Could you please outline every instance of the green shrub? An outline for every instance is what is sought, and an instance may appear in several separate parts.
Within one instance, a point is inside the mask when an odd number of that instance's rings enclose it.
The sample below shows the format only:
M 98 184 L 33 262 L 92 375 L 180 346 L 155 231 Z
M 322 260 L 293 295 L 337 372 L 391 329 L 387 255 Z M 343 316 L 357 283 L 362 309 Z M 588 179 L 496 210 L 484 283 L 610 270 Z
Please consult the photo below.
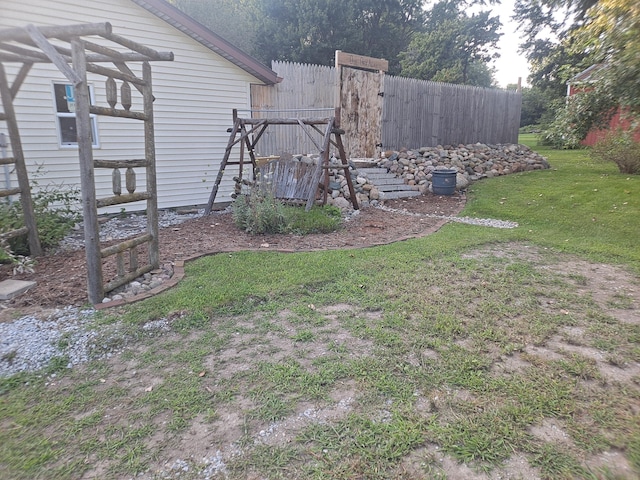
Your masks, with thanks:
M 233 217 L 237 227 L 251 234 L 284 233 L 287 224 L 284 211 L 284 204 L 273 197 L 271 193 L 264 191 L 259 188 L 251 188 L 250 195 L 239 195 L 235 200 L 232 206 Z
M 607 126 L 612 116 L 617 110 L 616 99 L 612 97 L 605 87 L 599 85 L 595 87 L 578 93 L 564 100 L 555 102 L 555 118 L 541 134 L 539 140 L 541 145 L 548 146 L 558 149 L 574 149 L 581 148 L 581 142 L 587 135 L 592 128 L 603 128 Z
M 523 126 L 519 128 L 519 134 L 539 134 L 543 130 L 543 126 L 539 124 L 533 124 L 529 125 Z
M 251 234 L 260 234 L 293 233 L 302 235 L 312 233 L 326 233 L 337 230 L 341 224 L 341 210 L 334 206 L 314 206 L 307 212 L 303 207 L 289 206 L 274 198 L 272 194 L 262 191 L 258 188 L 252 188 L 250 194 L 238 196 L 232 205 L 233 218 L 237 227 Z
M 81 215 L 78 210 L 79 200 L 79 189 L 66 186 L 48 186 L 41 189 L 33 189 L 32 198 L 40 242 L 43 248 L 49 248 L 57 245 L 81 219 Z M 22 205 L 20 201 L 13 202 L 4 201 L 0 203 L 0 224 L 3 232 L 14 230 L 24 226 Z M 30 254 L 26 235 L 14 238 L 8 241 L 9 249 L 16 255 L 22 255 L 26 256 Z M 37 182 L 32 182 L 33 186 L 37 186 Z
M 578 126 L 576 121 L 580 114 L 575 110 L 580 110 L 576 101 L 570 99 L 566 105 L 562 105 L 557 108 L 555 119 L 539 134 L 539 143 L 544 146 L 548 146 L 557 149 L 576 149 L 582 147 L 581 142 L 586 135 L 588 131 Z
M 590 153 L 591 157 L 598 161 L 613 162 L 617 165 L 620 172 L 626 174 L 640 174 L 640 143 L 634 141 L 631 133 L 618 130 L 608 133 L 605 138 L 594 145 Z

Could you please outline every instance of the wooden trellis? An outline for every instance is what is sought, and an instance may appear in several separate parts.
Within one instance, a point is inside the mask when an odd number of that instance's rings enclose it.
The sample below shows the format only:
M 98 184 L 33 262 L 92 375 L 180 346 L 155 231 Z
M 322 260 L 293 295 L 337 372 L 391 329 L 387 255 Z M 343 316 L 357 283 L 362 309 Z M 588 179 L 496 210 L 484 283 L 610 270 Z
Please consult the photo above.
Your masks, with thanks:
M 99 304 L 106 293 L 159 266 L 158 225 L 152 83 L 150 61 L 172 61 L 172 52 L 158 52 L 145 46 L 113 33 L 109 23 L 79 25 L 13 28 L 0 31 L 0 95 L 4 111 L 0 113 L 0 119 L 7 123 L 13 156 L 0 162 L 15 165 L 19 185 L 17 189 L 0 191 L 0 196 L 19 194 L 23 206 L 25 227 L 4 235 L 8 237 L 28 233 L 30 249 L 33 255 L 41 255 L 41 250 L 34 216 L 27 172 L 13 101 L 33 65 L 37 63 L 53 63 L 74 87 L 76 127 L 81 181 L 82 206 L 88 279 L 88 295 L 90 303 Z M 145 156 L 141 159 L 117 160 L 93 160 L 90 114 L 108 116 L 144 122 Z M 101 249 L 97 208 L 133 202 L 146 200 L 147 230 L 145 234 L 110 247 Z M 91 106 L 87 79 L 87 71 L 105 78 L 107 106 Z M 113 169 L 113 196 L 96 199 L 95 168 Z M 105 283 L 103 276 L 103 259 L 116 255 L 116 278 Z M 135 168 L 144 168 L 146 176 L 146 192 L 136 192 Z M 2 63 L 22 64 L 10 85 Z M 131 84 L 140 93 L 142 100 L 142 111 L 133 110 Z M 147 244 L 148 263 L 140 267 L 136 247 Z M 128 62 L 142 62 L 142 78 L 138 77 L 128 66 Z M 122 193 L 121 169 L 125 170 L 127 193 Z M 99 44 L 82 37 L 100 36 Z M 99 63 L 112 63 L 116 68 L 104 67 Z
M 250 163 L 252 168 L 252 180 L 256 180 L 257 161 L 255 154 L 255 149 L 258 142 L 270 125 L 290 125 L 302 128 L 304 132 L 310 139 L 319 151 L 320 159 L 315 167 L 311 171 L 310 178 L 305 179 L 305 184 L 309 186 L 306 196 L 306 209 L 308 210 L 313 206 L 319 187 L 323 189 L 323 204 L 326 203 L 329 181 L 329 169 L 335 168 L 343 168 L 350 194 L 350 200 L 355 210 L 359 208 L 342 139 L 344 132 L 340 127 L 340 109 L 336 109 L 333 117 L 319 118 L 246 118 L 238 117 L 238 113 L 236 109 L 232 111 L 234 126 L 229 130 L 230 137 L 204 214 L 210 213 L 226 168 L 230 165 L 238 165 L 239 169 L 238 180 L 242 180 L 244 166 Z M 330 145 L 334 145 L 338 150 L 341 162 L 339 167 L 330 164 Z M 238 143 L 240 147 L 239 161 L 229 161 L 232 150 Z M 311 132 L 315 132 L 322 136 L 322 141 L 318 142 Z M 244 155 L 246 149 L 249 153 L 249 162 L 245 161 Z

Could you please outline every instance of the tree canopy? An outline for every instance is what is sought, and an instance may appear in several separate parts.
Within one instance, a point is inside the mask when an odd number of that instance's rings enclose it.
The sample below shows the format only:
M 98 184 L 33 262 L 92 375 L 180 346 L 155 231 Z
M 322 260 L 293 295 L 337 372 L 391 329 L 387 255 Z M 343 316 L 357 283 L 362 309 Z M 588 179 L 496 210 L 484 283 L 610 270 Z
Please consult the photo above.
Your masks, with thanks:
M 525 40 L 521 47 L 528 57 L 532 68 L 530 79 L 532 86 L 560 98 L 566 91 L 566 82 L 589 66 L 600 63 L 606 66 L 589 78 L 589 86 L 570 109 L 564 109 L 560 116 L 568 117 L 567 121 L 581 121 L 581 131 L 586 133 L 590 127 L 605 122 L 612 112 L 612 105 L 621 105 L 631 111 L 640 112 L 640 55 L 640 3 L 636 0 L 541 0 L 534 2 L 527 0 L 517 0 L 515 16 L 523 29 Z M 575 112 L 575 116 L 567 115 L 567 110 Z
M 484 4 L 486 0 L 440 0 L 426 10 L 427 0 L 215 0 L 169 0 L 176 6 L 191 15 L 223 37 L 268 65 L 273 60 L 279 60 L 332 66 L 336 50 L 389 60 L 390 73 L 446 82 L 488 86 L 493 83 L 493 73 L 487 64 L 498 55 L 495 50 L 500 24 L 498 18 L 483 12 L 468 16 L 463 9 L 476 4 Z
M 257 3 L 258 20 L 257 25 L 256 54 L 262 61 L 283 60 L 325 65 L 333 65 L 335 49 L 390 60 L 390 72 L 398 72 L 398 54 L 405 48 L 413 34 L 420 29 L 423 22 L 422 0 L 262 0 Z
M 406 51 L 401 53 L 402 75 L 415 78 L 488 87 L 493 83 L 492 73 L 488 66 L 489 62 L 498 56 L 496 49 L 500 34 L 497 32 L 501 25 L 498 17 L 491 17 L 488 11 L 468 16 L 463 10 L 460 2 L 444 0 L 435 4 L 429 12 L 422 32 L 415 34 Z
M 585 23 L 576 32 L 577 46 L 585 52 L 593 51 L 596 59 L 605 64 L 607 68 L 601 69 L 602 75 L 597 80 L 603 84 L 604 89 L 616 97 L 621 105 L 640 113 L 640 3 L 636 0 L 599 0 L 585 14 Z

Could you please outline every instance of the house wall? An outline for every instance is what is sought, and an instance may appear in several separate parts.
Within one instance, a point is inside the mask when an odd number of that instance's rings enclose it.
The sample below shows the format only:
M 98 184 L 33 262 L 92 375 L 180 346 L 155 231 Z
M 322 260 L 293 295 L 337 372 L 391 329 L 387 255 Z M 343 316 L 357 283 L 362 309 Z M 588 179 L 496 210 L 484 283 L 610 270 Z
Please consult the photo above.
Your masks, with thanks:
M 581 143 L 585 146 L 592 146 L 604 139 L 609 132 L 616 130 L 629 131 L 632 127 L 631 122 L 628 118 L 624 118 L 619 110 L 610 120 L 608 129 L 592 129 Z M 640 142 L 640 128 L 635 130 L 633 137 L 636 142 Z
M 172 51 L 176 59 L 172 62 L 152 62 L 157 169 L 158 203 L 160 208 L 206 204 L 228 141 L 227 129 L 232 125 L 232 108 L 250 109 L 250 83 L 258 83 L 255 78 L 129 0 L 86 0 L 79 2 L 72 0 L 3 0 L 0 28 L 34 25 L 68 25 L 82 23 L 111 22 L 114 32 L 158 51 Z M 31 178 L 43 186 L 50 184 L 80 185 L 77 147 L 59 147 L 53 96 L 53 81 L 64 81 L 65 77 L 51 64 L 36 64 L 14 100 L 26 159 Z M 99 147 L 94 149 L 94 159 L 121 159 L 144 158 L 143 122 L 107 117 L 98 117 Z M 111 195 L 111 171 L 99 169 L 96 173 L 98 197 Z M 88 79 L 95 92 L 96 104 L 106 106 L 104 78 L 89 74 Z M 233 190 L 232 176 L 237 173 L 229 172 L 219 190 L 216 201 L 228 201 Z M 134 103 L 132 110 L 142 110 L 140 94 L 133 87 Z M 144 187 L 144 169 L 136 171 L 140 192 Z M 6 63 L 10 83 L 17 70 L 17 65 Z M 129 210 L 145 209 L 145 202 L 130 204 Z M 141 66 L 132 63 L 133 70 L 141 75 Z M 0 132 L 7 132 L 5 123 L 0 121 Z M 119 207 L 112 207 L 110 211 L 120 211 Z
M 604 129 L 592 128 L 584 139 L 581 144 L 585 146 L 593 146 L 600 141 L 604 139 L 609 132 L 616 130 L 629 131 L 632 127 L 632 122 L 622 114 L 622 113 L 619 109 L 612 117 L 609 122 L 608 128 Z M 585 90 L 584 86 L 577 84 L 569 84 L 567 90 L 567 95 L 572 96 Z M 640 142 L 640 128 L 637 128 L 634 133 L 633 137 L 636 142 Z

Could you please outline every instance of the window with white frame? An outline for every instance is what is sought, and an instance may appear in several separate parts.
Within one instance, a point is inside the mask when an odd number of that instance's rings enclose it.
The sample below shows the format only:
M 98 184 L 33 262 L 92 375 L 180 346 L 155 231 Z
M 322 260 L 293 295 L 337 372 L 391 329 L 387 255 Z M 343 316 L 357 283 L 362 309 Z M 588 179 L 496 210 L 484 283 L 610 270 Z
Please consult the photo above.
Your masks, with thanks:
M 75 107 L 75 93 L 73 85 L 62 83 L 53 83 L 54 97 L 57 121 L 57 126 L 59 134 L 59 145 L 62 147 L 73 146 L 77 146 L 77 137 Z M 96 115 L 90 115 L 92 144 L 95 148 L 99 146 L 98 137 Z M 90 103 L 94 105 L 94 95 L 92 86 L 89 86 Z

